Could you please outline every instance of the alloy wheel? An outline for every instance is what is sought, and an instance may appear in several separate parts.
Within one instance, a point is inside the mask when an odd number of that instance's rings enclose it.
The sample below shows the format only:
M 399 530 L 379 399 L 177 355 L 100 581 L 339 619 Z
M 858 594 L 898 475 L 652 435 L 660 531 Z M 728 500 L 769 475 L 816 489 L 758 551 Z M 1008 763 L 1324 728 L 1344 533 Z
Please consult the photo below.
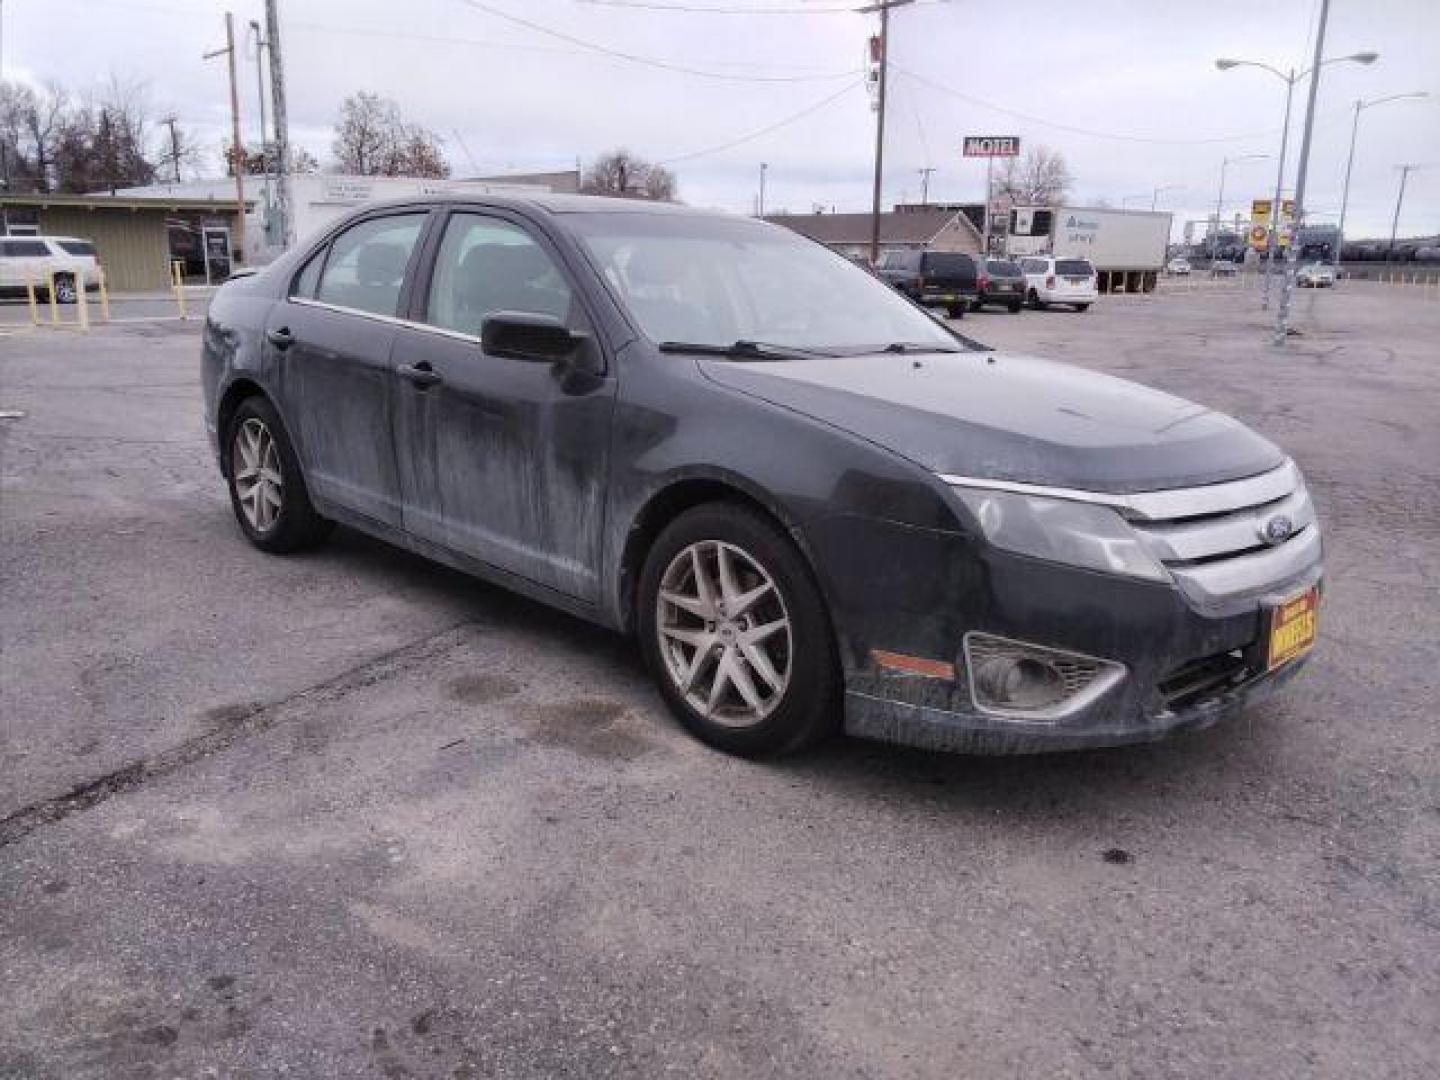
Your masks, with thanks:
M 281 511 L 284 486 L 278 450 L 270 431 L 260 419 L 250 416 L 237 429 L 233 445 L 232 464 L 236 494 L 242 511 L 249 525 L 258 532 L 265 532 L 274 526 Z
M 790 681 L 793 658 L 791 622 L 779 589 L 761 564 L 737 545 L 707 539 L 690 544 L 675 555 L 663 574 L 656 600 L 656 630 L 667 673 L 688 704 L 711 721 L 730 727 L 750 727 L 764 720 L 782 701 Z

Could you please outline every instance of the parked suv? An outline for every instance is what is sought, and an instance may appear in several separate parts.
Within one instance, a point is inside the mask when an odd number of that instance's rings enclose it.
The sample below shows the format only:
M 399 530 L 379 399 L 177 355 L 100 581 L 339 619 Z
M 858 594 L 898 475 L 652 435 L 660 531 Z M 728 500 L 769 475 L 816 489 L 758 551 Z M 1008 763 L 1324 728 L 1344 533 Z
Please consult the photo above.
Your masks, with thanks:
M 53 274 L 55 298 L 59 303 L 74 303 L 77 298 L 77 281 L 83 277 L 87 290 L 98 288 L 99 264 L 95 248 L 91 241 L 79 238 L 38 236 L 0 236 L 0 291 L 9 296 L 25 295 L 27 283 L 35 286 L 37 296 L 47 296 Z
M 1033 308 L 1043 308 L 1053 304 L 1069 305 L 1079 312 L 1084 312 L 1098 297 L 1097 274 L 1089 260 L 1048 256 L 1032 256 L 1021 259 L 1021 267 L 1026 279 L 1026 299 Z
M 981 273 L 977 258 L 961 253 L 910 250 L 906 251 L 890 251 L 882 254 L 876 273 L 895 288 L 924 306 L 943 307 L 951 318 L 962 318 L 966 310 L 978 304 Z
M 833 251 L 774 224 L 660 203 L 551 195 L 426 198 L 364 207 L 262 270 L 219 287 L 201 341 L 204 415 L 240 530 L 259 549 L 280 554 L 322 541 L 335 521 L 504 585 L 610 629 L 635 635 L 665 702 L 696 737 L 735 754 L 773 754 L 813 743 L 833 730 L 938 749 L 1013 752 L 1135 742 L 1214 723 L 1292 678 L 1314 642 L 1322 565 L 1319 525 L 1299 469 L 1279 448 L 1234 420 L 1176 397 L 1082 368 L 988 349 L 960 336 Z
M 1015 312 L 1025 305 L 1025 276 L 1020 269 L 1020 264 L 1006 259 L 985 259 L 985 268 L 980 275 L 979 291 L 975 299 L 975 306 L 978 310 L 988 304 L 998 304 Z

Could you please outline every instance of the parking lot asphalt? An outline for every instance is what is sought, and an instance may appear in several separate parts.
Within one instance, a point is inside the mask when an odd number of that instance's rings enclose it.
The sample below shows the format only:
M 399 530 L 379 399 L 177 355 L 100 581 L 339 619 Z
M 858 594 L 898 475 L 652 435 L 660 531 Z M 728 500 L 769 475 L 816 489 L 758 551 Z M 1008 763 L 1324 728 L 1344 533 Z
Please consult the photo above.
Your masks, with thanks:
M 1440 626 L 1440 302 L 1344 289 L 1299 300 L 1300 338 L 1275 351 L 1253 297 L 1228 289 L 1104 299 L 1089 312 L 974 313 L 961 328 L 982 340 L 1134 378 L 1235 414 L 1286 447 L 1305 467 L 1326 531 L 1329 580 L 1315 662 L 1286 692 L 1231 725 L 1149 747 L 1010 760 L 939 756 L 843 739 L 800 759 L 758 764 L 726 758 L 691 741 L 668 719 L 629 642 L 348 532 L 303 557 L 267 557 L 241 540 L 204 439 L 197 381 L 198 326 L 169 323 L 0 335 L 0 409 L 23 412 L 0 428 L 0 1077 L 1089 1077 L 1416 1077 L 1440 1074 Z

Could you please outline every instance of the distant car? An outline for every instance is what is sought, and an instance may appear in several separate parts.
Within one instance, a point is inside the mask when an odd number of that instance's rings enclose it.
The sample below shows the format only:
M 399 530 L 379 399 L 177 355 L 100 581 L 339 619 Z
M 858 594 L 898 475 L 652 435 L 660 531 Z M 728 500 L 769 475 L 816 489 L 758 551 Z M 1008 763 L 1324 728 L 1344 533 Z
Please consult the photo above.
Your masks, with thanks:
M 1301 287 L 1319 288 L 1324 287 L 1332 287 L 1336 284 L 1337 276 L 1334 267 L 1320 263 L 1310 263 L 1300 268 L 1296 277 L 1296 284 Z
M 1033 307 L 1039 309 L 1055 304 L 1069 305 L 1079 312 L 1085 311 L 1098 297 L 1097 273 L 1089 260 L 1048 256 L 1031 256 L 1021 260 L 1021 269 L 1026 279 L 1026 300 Z
M 1170 260 L 1166 267 L 1167 273 L 1177 276 L 1187 276 L 1191 274 L 1192 268 L 1190 262 L 1184 258 L 1178 257 Z
M 98 288 L 100 267 L 95 247 L 91 241 L 79 238 L 44 236 L 10 236 L 0 238 L 0 293 L 11 296 L 25 295 L 27 283 L 35 286 L 37 297 L 48 297 L 52 279 L 54 284 L 55 300 L 63 304 L 75 303 L 78 295 L 77 282 L 83 278 L 88 291 Z
M 1026 287 L 1025 277 L 1017 262 L 1003 259 L 990 258 L 985 260 L 985 264 L 977 282 L 977 297 L 974 305 L 976 309 L 992 304 L 1004 306 L 1012 313 L 1019 312 L 1023 306 Z
M 1239 271 L 1239 267 L 1236 262 L 1227 260 L 1217 260 L 1211 264 L 1210 272 L 1212 277 L 1235 276 Z
M 916 250 L 892 250 L 883 254 L 876 268 L 877 275 L 898 290 L 924 306 L 943 307 L 951 318 L 962 318 L 966 310 L 976 306 L 978 302 L 980 272 L 977 259 L 967 254 Z

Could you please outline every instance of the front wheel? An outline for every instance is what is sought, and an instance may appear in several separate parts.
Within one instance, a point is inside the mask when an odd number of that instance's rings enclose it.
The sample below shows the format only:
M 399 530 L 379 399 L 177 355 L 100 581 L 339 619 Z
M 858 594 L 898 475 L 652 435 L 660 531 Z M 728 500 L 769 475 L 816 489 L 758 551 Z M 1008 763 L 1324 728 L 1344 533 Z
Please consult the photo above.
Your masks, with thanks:
M 1018 300 L 1009 302 L 1008 307 L 1008 311 L 1011 313 L 1017 313 L 1021 311 L 1022 307 L 1022 302 Z
M 333 524 L 320 516 L 311 503 L 295 451 L 276 411 L 268 400 L 258 396 L 243 400 L 230 422 L 226 436 L 226 470 L 233 511 L 244 534 L 257 547 L 272 554 L 294 551 L 317 544 L 327 536 Z
M 740 756 L 757 757 L 792 752 L 820 741 L 835 728 L 840 677 L 827 609 L 804 558 L 786 534 L 760 513 L 732 503 L 710 503 L 685 512 L 661 532 L 647 558 L 638 589 L 638 627 L 645 659 L 668 706 L 690 733 L 709 745 Z
M 1074 305 L 1074 311 L 1081 313 L 1086 312 L 1091 305 L 1088 303 L 1080 303 Z
M 963 304 L 951 305 L 946 308 L 947 316 L 953 320 L 963 320 L 967 311 L 967 305 Z

